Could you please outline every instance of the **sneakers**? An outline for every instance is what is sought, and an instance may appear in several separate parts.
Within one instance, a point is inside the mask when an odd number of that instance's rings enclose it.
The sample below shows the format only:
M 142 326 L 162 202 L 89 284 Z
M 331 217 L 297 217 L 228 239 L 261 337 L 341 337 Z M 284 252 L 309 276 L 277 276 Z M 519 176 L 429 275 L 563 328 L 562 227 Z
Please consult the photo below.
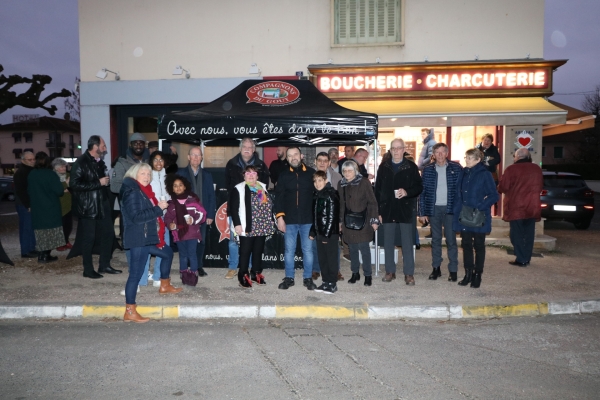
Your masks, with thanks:
M 146 280 L 150 281 L 153 281 L 153 275 L 152 273 L 148 273 L 148 279 Z
M 313 278 L 306 278 L 304 279 L 303 280 L 303 286 L 307 288 L 309 290 L 313 290 L 317 288 L 312 279 Z
M 252 287 L 252 282 L 249 275 L 247 273 L 240 278 L 238 278 L 239 286 L 246 289 L 251 289 Z
M 153 287 L 160 287 L 160 280 L 155 280 L 157 281 L 153 281 Z
M 57 247 L 56 250 L 60 252 L 68 250 L 68 248 L 65 244 L 64 246 Z
M 285 277 L 281 283 L 279 284 L 278 288 L 283 290 L 287 290 L 289 287 L 294 286 L 295 282 L 294 283 L 294 278 L 291 278 Z
M 260 273 L 251 273 L 251 280 L 255 282 L 259 285 L 266 285 L 265 276 Z
M 237 270 L 233 269 L 230 269 L 225 276 L 225 279 L 232 279 L 237 276 Z
M 334 283 L 323 283 L 318 287 L 313 290 L 316 292 L 320 292 L 326 294 L 334 294 L 337 290 L 337 285 Z

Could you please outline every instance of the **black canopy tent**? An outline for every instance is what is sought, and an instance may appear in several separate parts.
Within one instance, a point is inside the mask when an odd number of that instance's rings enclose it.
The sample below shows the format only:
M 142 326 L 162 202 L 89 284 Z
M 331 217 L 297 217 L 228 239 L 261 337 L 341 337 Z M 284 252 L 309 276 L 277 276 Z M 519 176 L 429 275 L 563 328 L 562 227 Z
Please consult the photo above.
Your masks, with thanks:
M 225 95 L 200 108 L 190 111 L 173 112 L 159 117 L 158 134 L 160 140 L 217 146 L 237 145 L 240 138 L 251 137 L 259 144 L 282 145 L 295 144 L 301 146 L 337 144 L 354 144 L 363 145 L 371 142 L 377 138 L 378 115 L 351 110 L 340 106 L 319 91 L 311 82 L 306 80 L 280 81 L 246 80 Z

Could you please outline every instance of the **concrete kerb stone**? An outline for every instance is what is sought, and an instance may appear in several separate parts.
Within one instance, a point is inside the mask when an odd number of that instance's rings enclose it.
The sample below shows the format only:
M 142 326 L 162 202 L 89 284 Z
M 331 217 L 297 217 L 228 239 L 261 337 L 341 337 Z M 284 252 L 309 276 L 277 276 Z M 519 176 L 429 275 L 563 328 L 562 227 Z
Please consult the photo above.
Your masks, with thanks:
M 281 305 L 269 306 L 247 305 L 180 306 L 176 305 L 164 306 L 139 306 L 138 310 L 142 315 L 154 319 L 206 319 L 223 318 L 250 319 L 254 318 L 271 319 L 303 319 L 307 318 L 330 319 L 378 320 L 411 319 L 431 319 L 444 320 L 474 318 L 493 318 L 502 317 L 558 315 L 600 312 L 600 300 L 574 301 L 509 305 L 464 306 L 458 305 L 418 306 L 387 306 L 365 305 L 349 307 L 330 305 L 332 306 Z M 126 306 L 105 305 L 61 306 L 45 305 L 47 306 L 0 306 L 0 319 L 20 319 L 29 318 L 62 319 L 88 318 L 92 319 L 109 318 L 122 318 Z

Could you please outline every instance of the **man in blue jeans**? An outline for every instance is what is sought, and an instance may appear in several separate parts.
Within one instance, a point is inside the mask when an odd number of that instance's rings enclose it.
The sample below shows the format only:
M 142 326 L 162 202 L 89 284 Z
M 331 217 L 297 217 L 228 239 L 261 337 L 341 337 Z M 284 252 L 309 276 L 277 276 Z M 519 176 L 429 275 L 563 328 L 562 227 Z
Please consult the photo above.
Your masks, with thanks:
M 284 259 L 285 265 L 285 277 L 278 287 L 285 290 L 294 285 L 295 270 L 294 272 L 295 257 L 298 235 L 300 236 L 303 260 L 303 285 L 309 290 L 314 290 L 316 286 L 312 278 L 312 271 L 314 255 L 312 242 L 309 238 L 309 233 L 312 223 L 312 203 L 314 187 L 313 180 L 314 169 L 306 166 L 301 159 L 301 150 L 297 147 L 289 147 L 286 154 L 290 167 L 280 173 L 277 184 L 274 210 L 277 220 L 278 229 L 284 233 L 285 247 Z

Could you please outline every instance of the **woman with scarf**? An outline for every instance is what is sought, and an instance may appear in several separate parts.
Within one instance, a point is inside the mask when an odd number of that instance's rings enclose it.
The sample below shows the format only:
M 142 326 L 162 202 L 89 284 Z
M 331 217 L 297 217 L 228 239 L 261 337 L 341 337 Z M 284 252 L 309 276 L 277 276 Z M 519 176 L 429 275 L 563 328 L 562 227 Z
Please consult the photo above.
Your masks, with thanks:
M 155 195 L 158 200 L 164 200 L 169 201 L 171 197 L 170 196 L 166 189 L 165 182 L 166 175 L 165 160 L 165 155 L 160 151 L 153 151 L 149 159 L 149 164 L 152 168 L 152 180 L 150 184 Z M 154 268 L 154 273 L 149 273 L 151 255 L 149 255 L 139 286 L 148 286 L 148 281 L 152 280 L 154 287 L 160 287 L 160 271 L 161 257 L 155 257 Z M 167 245 L 170 245 L 170 237 L 168 229 L 165 229 L 164 240 Z
M 71 194 L 68 189 L 70 176 L 67 171 L 67 162 L 61 158 L 57 158 L 52 161 L 51 165 L 54 171 L 58 176 L 64 190 L 64 194 L 60 199 L 62 218 L 62 226 L 65 239 L 66 245 L 55 248 L 58 251 L 64 251 L 72 248 L 73 246 L 69 241 L 69 237 L 72 231 L 73 222 L 71 209 L 72 201 Z
M 197 245 L 202 239 L 200 226 L 206 219 L 206 212 L 198 198 L 191 190 L 191 183 L 184 177 L 177 175 L 168 175 L 166 181 L 166 188 L 171 198 L 165 217 L 165 223 L 172 232 L 174 242 L 178 244 L 180 265 L 180 274 L 184 283 L 193 286 L 197 284 L 198 270 L 198 261 L 196 249 Z M 193 278 L 189 280 L 184 277 L 185 273 L 193 275 Z
M 123 183 L 120 191 L 121 201 L 121 210 L 124 228 L 123 237 L 123 246 L 130 251 L 129 276 L 125 286 L 126 308 L 124 318 L 125 322 L 131 321 L 139 323 L 149 322 L 149 318 L 144 318 L 137 313 L 135 300 L 138 287 L 149 254 L 161 257 L 161 282 L 158 294 L 165 294 L 182 292 L 182 288 L 176 288 L 171 285 L 169 276 L 173 257 L 173 251 L 164 241 L 165 226 L 162 218 L 163 210 L 167 208 L 168 204 L 165 200 L 158 201 L 150 184 L 152 177 L 152 169 L 147 163 L 138 163 L 133 166 L 125 173 Z
M 453 230 L 461 234 L 461 246 L 463 250 L 463 260 L 465 271 L 465 277 L 457 285 L 465 286 L 470 283 L 472 288 L 479 288 L 485 260 L 485 235 L 491 232 L 491 206 L 497 202 L 499 196 L 492 175 L 483 163 L 483 153 L 476 147 L 465 152 L 465 160 L 466 166 L 459 174 L 456 186 L 456 192 L 453 210 Z M 485 221 L 482 227 L 469 227 L 460 223 L 459 218 L 463 205 L 475 208 L 485 213 Z
M 228 204 L 228 208 L 232 221 L 232 228 L 239 239 L 239 259 L 238 280 L 241 288 L 252 288 L 252 280 L 259 285 L 266 284 L 262 271 L 262 258 L 266 237 L 274 233 L 273 203 L 267 191 L 266 184 L 258 181 L 258 168 L 252 165 L 244 167 L 244 182 L 237 184 L 231 192 Z M 249 275 L 249 262 L 252 254 L 252 271 Z
M 339 183 L 337 188 L 340 198 L 340 212 L 339 217 L 344 240 L 349 246 L 352 276 L 347 283 L 353 284 L 360 280 L 360 269 L 359 250 L 361 254 L 363 263 L 363 270 L 365 278 L 364 283 L 365 286 L 371 286 L 372 282 L 372 273 L 371 256 L 369 242 L 373 241 L 374 233 L 378 228 L 380 223 L 378 216 L 378 208 L 376 199 L 371 185 L 369 179 L 364 179 L 358 170 L 358 165 L 353 161 L 345 161 L 342 166 L 342 172 L 343 178 Z M 351 229 L 346 226 L 345 219 L 345 210 L 357 213 L 366 211 L 364 226 L 359 230 Z

